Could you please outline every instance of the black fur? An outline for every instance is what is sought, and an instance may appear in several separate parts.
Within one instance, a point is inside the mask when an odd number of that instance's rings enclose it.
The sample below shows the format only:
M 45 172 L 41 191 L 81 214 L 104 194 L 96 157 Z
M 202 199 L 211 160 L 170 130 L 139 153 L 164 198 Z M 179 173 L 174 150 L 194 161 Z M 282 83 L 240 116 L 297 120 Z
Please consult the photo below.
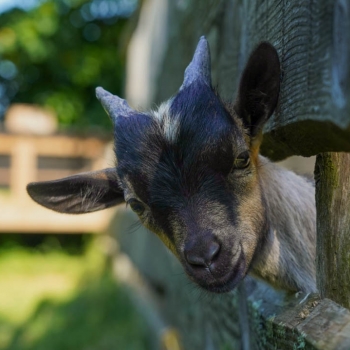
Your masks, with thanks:
M 29 193 L 39 203 L 59 211 L 81 213 L 85 211 L 99 210 L 122 201 L 122 194 L 142 209 L 138 214 L 147 227 L 158 234 L 178 257 L 187 273 L 196 283 L 213 292 L 224 292 L 233 288 L 246 274 L 257 249 L 264 243 L 267 221 L 263 214 L 247 213 L 249 225 L 245 225 L 245 214 L 241 212 L 242 203 L 252 203 L 251 208 L 262 208 L 263 198 L 255 180 L 257 172 L 252 163 L 245 169 L 234 168 L 235 160 L 240 153 L 250 151 L 251 143 L 273 111 L 277 102 L 279 89 L 279 63 L 276 51 L 270 44 L 263 43 L 253 52 L 244 71 L 236 104 L 227 109 L 210 84 L 210 57 L 207 41 L 202 38 L 183 85 L 164 111 L 168 115 L 156 115 L 132 111 L 125 101 L 99 88 L 97 94 L 103 105 L 112 117 L 114 124 L 115 152 L 117 160 L 116 169 L 104 171 L 41 184 L 36 183 L 28 186 Z M 170 124 L 172 128 L 170 134 L 166 131 Z M 215 255 L 209 250 L 215 248 Z M 83 200 L 85 205 L 78 204 Z

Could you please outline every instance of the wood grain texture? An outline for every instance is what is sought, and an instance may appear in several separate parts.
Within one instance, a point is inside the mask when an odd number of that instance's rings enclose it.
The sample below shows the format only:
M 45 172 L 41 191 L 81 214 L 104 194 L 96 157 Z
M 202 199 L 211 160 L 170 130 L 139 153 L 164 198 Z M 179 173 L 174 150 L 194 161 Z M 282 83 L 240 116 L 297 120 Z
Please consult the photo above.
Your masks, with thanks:
M 280 102 L 274 115 L 266 126 L 264 142 L 262 149 L 263 153 L 276 161 L 292 155 L 309 156 L 328 151 L 350 151 L 350 117 L 349 96 L 350 6 L 348 0 L 302 0 L 298 1 L 276 0 L 261 0 L 252 2 L 235 0 L 205 1 L 194 0 L 184 2 L 189 4 L 181 9 L 176 2 L 169 2 L 169 29 L 170 35 L 163 64 L 160 69 L 159 78 L 156 83 L 156 103 L 167 99 L 177 91 L 181 84 L 184 70 L 190 60 L 199 37 L 205 34 L 209 40 L 212 56 L 213 81 L 225 99 L 234 99 L 240 75 L 249 53 L 259 41 L 269 41 L 275 46 L 279 53 L 283 72 Z
M 321 296 L 329 298 L 350 309 L 350 258 L 349 254 L 350 250 L 350 154 L 344 153 L 324 153 L 317 156 L 315 172 L 316 182 L 317 224 L 317 283 Z

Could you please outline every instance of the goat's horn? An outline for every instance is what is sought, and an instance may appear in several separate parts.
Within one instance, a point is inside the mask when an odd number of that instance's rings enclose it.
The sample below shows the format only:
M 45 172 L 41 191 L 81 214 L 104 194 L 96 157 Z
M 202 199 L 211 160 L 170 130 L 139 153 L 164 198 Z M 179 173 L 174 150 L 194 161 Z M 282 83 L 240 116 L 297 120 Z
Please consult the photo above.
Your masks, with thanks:
M 209 45 L 205 37 L 203 35 L 199 41 L 192 60 L 188 67 L 186 68 L 184 76 L 184 81 L 180 89 L 180 90 L 189 85 L 198 79 L 200 79 L 210 86 L 211 84 L 211 66 Z
M 119 116 L 126 116 L 134 112 L 130 107 L 127 102 L 126 100 L 122 99 L 117 96 L 112 94 L 105 90 L 101 87 L 97 87 L 96 90 L 96 96 L 101 103 L 103 107 L 107 113 L 111 118 L 113 120 Z

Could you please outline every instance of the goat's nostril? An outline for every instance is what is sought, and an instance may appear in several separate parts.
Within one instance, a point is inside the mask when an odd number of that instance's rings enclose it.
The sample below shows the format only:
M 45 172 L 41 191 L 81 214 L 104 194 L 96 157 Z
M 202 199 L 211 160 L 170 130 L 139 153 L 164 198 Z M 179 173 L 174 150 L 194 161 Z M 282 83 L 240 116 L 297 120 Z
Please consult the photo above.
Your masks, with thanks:
M 211 263 L 218 254 L 220 249 L 220 245 L 216 242 L 211 242 L 208 248 L 206 259 L 209 264 Z
M 220 245 L 216 242 L 213 241 L 206 245 L 205 248 L 196 246 L 191 247 L 191 249 L 187 249 L 185 252 L 185 256 L 187 261 L 190 265 L 194 265 L 200 267 L 209 267 L 215 258 L 219 253 L 220 249 Z
M 200 255 L 195 254 L 191 252 L 192 253 L 186 253 L 186 259 L 189 264 L 192 265 L 206 267 L 206 263 L 204 258 Z

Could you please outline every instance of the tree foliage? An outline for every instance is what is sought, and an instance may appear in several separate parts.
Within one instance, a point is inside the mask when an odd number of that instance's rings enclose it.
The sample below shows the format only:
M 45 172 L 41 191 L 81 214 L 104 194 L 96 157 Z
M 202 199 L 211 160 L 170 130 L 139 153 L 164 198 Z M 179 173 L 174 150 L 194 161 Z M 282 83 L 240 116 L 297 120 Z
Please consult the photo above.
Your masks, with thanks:
M 28 12 L 16 9 L 0 15 L 0 116 L 12 101 L 38 104 L 52 109 L 56 112 L 60 125 L 81 128 L 92 126 L 109 126 L 108 118 L 104 118 L 100 104 L 95 98 L 94 90 L 96 86 L 101 86 L 116 94 L 121 94 L 124 68 L 125 45 L 122 44 L 122 34 L 129 16 L 136 6 L 136 0 L 46 0 Z

